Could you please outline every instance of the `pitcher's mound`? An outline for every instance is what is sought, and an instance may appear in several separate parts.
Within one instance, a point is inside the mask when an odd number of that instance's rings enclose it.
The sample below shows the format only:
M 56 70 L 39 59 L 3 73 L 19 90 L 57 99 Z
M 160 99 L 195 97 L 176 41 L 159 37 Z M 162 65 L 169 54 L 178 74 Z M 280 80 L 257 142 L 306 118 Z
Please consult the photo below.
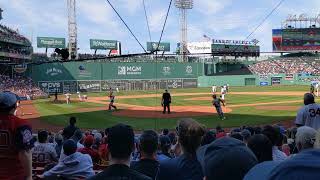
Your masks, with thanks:
M 214 107 L 200 106 L 174 106 L 172 107 L 171 108 L 171 113 L 169 114 L 162 114 L 162 108 L 160 107 L 148 107 L 140 108 L 142 107 L 124 109 L 119 111 L 113 112 L 112 114 L 116 116 L 120 116 L 138 118 L 173 118 L 190 117 L 209 116 L 217 113 Z M 223 107 L 223 111 L 224 113 L 228 113 L 232 111 L 230 108 L 227 108 Z

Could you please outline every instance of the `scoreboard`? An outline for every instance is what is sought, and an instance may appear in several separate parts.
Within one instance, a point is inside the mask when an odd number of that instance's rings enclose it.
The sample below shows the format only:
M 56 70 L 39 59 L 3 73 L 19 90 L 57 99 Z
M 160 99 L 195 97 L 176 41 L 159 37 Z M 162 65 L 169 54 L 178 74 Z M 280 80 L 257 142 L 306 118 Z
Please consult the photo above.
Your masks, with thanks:
M 297 29 L 293 28 L 291 29 L 274 29 L 273 31 L 273 35 L 272 39 L 273 43 L 273 50 L 274 52 L 281 51 L 289 51 L 287 52 L 294 51 L 319 51 L 320 49 L 320 28 L 299 28 Z
M 212 54 L 215 56 L 227 56 L 246 57 L 256 57 L 260 56 L 260 47 L 255 45 L 243 45 L 225 44 L 212 44 Z

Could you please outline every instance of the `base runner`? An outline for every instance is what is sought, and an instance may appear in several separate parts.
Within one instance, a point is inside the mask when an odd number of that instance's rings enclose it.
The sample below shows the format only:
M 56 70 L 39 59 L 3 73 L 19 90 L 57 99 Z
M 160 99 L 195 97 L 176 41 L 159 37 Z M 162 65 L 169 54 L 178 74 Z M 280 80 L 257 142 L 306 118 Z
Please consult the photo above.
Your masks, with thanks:
M 211 96 L 213 97 L 213 99 L 212 103 L 214 107 L 215 107 L 218 114 L 220 118 L 220 119 L 224 120 L 226 119 L 223 112 L 221 106 L 221 102 L 223 106 L 225 106 L 224 101 L 219 98 L 218 99 L 216 95 Z

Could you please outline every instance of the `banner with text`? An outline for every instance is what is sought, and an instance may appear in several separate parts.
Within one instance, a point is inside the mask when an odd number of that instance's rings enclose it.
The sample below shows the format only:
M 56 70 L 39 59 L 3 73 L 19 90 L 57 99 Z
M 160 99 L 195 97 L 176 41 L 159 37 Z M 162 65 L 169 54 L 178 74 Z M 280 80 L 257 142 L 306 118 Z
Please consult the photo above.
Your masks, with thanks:
M 110 50 L 118 49 L 117 46 L 117 42 L 119 41 L 113 40 L 108 40 L 94 39 L 90 39 L 90 49 L 108 50 Z
M 46 37 L 37 37 L 37 47 L 40 48 L 64 48 L 66 47 L 66 43 L 65 38 Z
M 156 42 L 147 42 L 147 51 L 162 51 L 169 52 L 170 50 L 170 43 L 165 42 L 158 44 L 160 43 Z M 157 45 L 159 44 L 159 46 Z

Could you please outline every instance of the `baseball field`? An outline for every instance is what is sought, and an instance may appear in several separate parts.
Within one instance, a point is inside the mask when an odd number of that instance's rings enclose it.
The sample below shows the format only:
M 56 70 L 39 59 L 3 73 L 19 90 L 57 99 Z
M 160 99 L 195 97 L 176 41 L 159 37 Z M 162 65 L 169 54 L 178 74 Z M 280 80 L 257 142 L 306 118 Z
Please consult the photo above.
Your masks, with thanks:
M 226 107 L 222 108 L 226 114 L 227 120 L 220 120 L 217 115 L 215 109 L 212 105 L 211 88 L 205 88 L 170 90 L 172 97 L 172 102 L 171 106 L 172 114 L 162 115 L 161 96 L 164 90 L 150 91 L 142 91 L 120 92 L 115 93 L 116 97 L 115 105 L 120 109 L 116 111 L 107 111 L 107 107 L 109 103 L 107 93 L 95 93 L 87 94 L 89 99 L 85 102 L 80 102 L 76 94 L 72 96 L 72 104 L 66 104 L 64 95 L 59 96 L 59 102 L 53 102 L 53 98 L 47 99 L 35 100 L 31 102 L 25 102 L 21 109 L 20 117 L 29 119 L 35 129 L 60 129 L 67 124 L 70 116 L 74 116 L 78 118 L 77 126 L 84 129 L 103 129 L 120 122 L 132 125 L 136 130 L 151 129 L 174 128 L 178 120 L 182 118 L 192 118 L 207 126 L 208 128 L 220 125 L 224 127 L 238 127 L 244 125 L 259 125 L 275 123 L 281 123 L 287 126 L 292 125 L 294 119 L 297 111 L 303 104 L 303 94 L 309 91 L 309 86 L 270 86 L 266 87 L 231 87 L 229 92 L 226 96 Z

